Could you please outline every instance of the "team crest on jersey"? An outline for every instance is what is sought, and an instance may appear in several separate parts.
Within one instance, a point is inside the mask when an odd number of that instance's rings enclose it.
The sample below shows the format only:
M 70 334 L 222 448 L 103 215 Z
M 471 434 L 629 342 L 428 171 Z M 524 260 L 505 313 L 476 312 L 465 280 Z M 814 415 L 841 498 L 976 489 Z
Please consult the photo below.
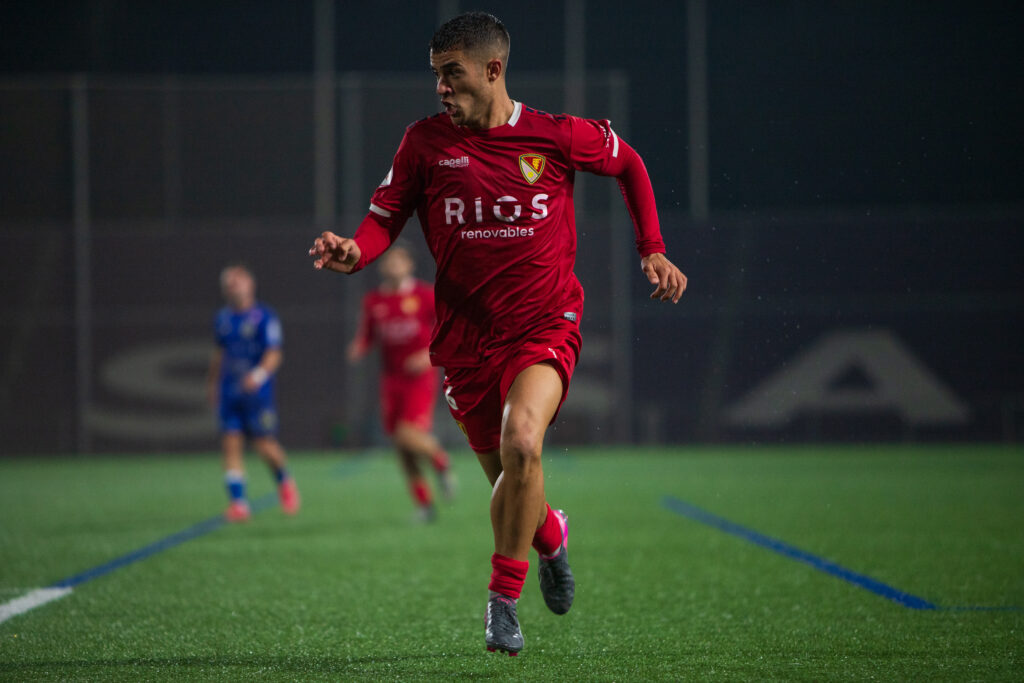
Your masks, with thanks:
M 407 315 L 411 315 L 417 312 L 420 307 L 420 303 L 417 297 L 413 296 L 406 296 L 401 299 L 400 306 L 402 312 Z
M 543 173 L 546 165 L 546 159 L 543 155 L 537 154 L 524 154 L 519 156 L 519 168 L 525 180 L 531 185 L 537 182 Z

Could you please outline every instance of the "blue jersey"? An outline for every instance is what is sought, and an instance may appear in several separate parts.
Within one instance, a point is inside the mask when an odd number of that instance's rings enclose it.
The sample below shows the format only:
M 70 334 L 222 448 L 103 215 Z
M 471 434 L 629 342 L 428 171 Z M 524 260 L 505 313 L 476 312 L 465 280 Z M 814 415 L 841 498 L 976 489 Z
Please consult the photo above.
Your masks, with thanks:
M 242 384 L 243 378 L 257 365 L 267 350 L 281 348 L 283 341 L 282 328 L 279 320 L 273 309 L 258 303 L 251 308 L 240 312 L 228 307 L 221 309 L 216 316 L 215 325 L 216 344 L 223 350 L 220 380 L 220 413 L 222 431 L 240 430 L 253 435 L 270 434 L 275 433 L 277 419 L 273 396 L 273 374 L 254 394 L 246 394 Z

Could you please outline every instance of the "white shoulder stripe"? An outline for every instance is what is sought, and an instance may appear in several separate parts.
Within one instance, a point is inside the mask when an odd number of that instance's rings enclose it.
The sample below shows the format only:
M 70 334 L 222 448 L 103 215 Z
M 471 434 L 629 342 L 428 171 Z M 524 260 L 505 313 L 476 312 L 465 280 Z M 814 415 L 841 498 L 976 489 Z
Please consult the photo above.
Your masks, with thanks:
M 388 218 L 392 216 L 391 212 L 372 203 L 368 206 L 370 211 L 383 217 Z
M 508 125 L 514 127 L 517 123 L 521 115 L 522 109 L 522 104 L 516 100 L 514 103 L 514 109 L 511 117 L 509 120 Z
M 619 148 L 619 139 L 613 129 L 609 125 L 609 130 L 611 133 L 613 140 L 613 146 L 612 157 L 617 159 Z

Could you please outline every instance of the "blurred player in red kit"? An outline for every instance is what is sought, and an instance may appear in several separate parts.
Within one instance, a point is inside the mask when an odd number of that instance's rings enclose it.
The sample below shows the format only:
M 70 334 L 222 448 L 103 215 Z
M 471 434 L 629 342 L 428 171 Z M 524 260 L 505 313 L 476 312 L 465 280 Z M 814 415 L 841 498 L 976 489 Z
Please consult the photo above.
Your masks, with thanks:
M 449 458 L 432 431 L 434 406 L 440 385 L 438 371 L 431 365 L 428 348 L 435 319 L 433 290 L 430 285 L 413 277 L 414 263 L 410 250 L 396 244 L 377 261 L 382 284 L 364 297 L 358 331 L 348 348 L 349 362 L 356 362 L 365 356 L 376 342 L 381 348 L 380 395 L 383 427 L 395 444 L 420 520 L 433 521 L 437 515 L 431 490 L 420 468 L 420 461 L 429 461 L 437 474 L 442 493 L 448 500 L 454 495 L 454 479 L 449 467 Z
M 524 645 L 516 605 L 526 576 L 531 545 L 538 550 L 540 589 L 548 607 L 558 615 L 569 611 L 576 590 L 566 551 L 568 532 L 565 514 L 547 505 L 541 459 L 544 434 L 564 401 L 581 346 L 582 287 L 573 272 L 577 239 L 573 201 L 574 173 L 583 171 L 617 178 L 632 219 L 641 269 L 654 288 L 651 299 L 677 303 L 686 287 L 686 277 L 666 258 L 652 187 L 643 161 L 607 122 L 539 112 L 511 99 L 505 89 L 510 37 L 501 22 L 489 14 L 474 11 L 454 18 L 437 29 L 430 43 L 430 59 L 443 112 L 409 126 L 385 178 L 372 197 L 369 211 L 351 239 L 325 231 L 309 250 L 316 268 L 352 274 L 373 261 L 395 240 L 409 216 L 415 211 L 436 264 L 435 293 L 436 323 L 430 347 L 431 363 L 445 367 L 444 397 L 493 486 L 490 507 L 494 549 L 485 624 L 485 647 L 517 655 Z

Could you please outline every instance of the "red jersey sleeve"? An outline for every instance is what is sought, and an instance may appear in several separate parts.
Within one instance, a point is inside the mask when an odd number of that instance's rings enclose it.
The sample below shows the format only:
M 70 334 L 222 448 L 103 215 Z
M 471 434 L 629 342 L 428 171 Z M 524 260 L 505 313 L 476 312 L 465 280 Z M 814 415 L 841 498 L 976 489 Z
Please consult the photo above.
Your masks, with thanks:
M 615 133 L 608 120 L 592 120 L 568 116 L 570 139 L 568 155 L 570 162 L 574 168 L 600 175 L 616 177 L 632 220 L 636 239 L 636 248 L 642 257 L 655 253 L 665 253 L 653 190 L 645 165 L 639 155 Z
M 368 213 L 356 231 L 354 238 L 361 251 L 360 259 L 354 270 L 360 270 L 371 263 L 393 243 L 400 233 L 422 194 L 423 177 L 413 152 L 409 129 L 406 133 L 395 155 L 392 166 L 372 197 Z

